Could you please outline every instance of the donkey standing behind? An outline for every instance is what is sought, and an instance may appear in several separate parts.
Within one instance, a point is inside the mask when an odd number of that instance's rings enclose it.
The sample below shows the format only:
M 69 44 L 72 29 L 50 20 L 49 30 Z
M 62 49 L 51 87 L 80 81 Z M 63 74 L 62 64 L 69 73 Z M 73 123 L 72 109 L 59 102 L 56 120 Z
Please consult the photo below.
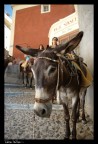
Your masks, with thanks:
M 8 55 L 7 58 L 4 59 L 4 73 L 9 63 L 14 61 L 15 58 L 12 56 Z
M 23 62 L 19 64 L 20 70 L 20 71 L 22 74 L 23 86 L 24 84 L 26 88 L 27 87 L 29 86 L 31 89 L 32 87 L 33 74 L 31 68 L 31 67 L 33 64 L 34 63 L 30 61 L 28 62 L 23 66 L 24 62 Z M 26 82 L 25 80 L 26 78 Z
M 82 118 L 84 121 L 85 119 L 85 115 L 84 108 L 85 98 L 87 87 L 92 83 L 90 82 L 88 86 L 85 87 L 81 86 L 81 76 L 79 72 L 78 74 L 78 69 L 74 70 L 74 72 L 72 73 L 68 70 L 71 69 L 71 68 L 69 60 L 63 55 L 65 55 L 73 50 L 77 47 L 81 40 L 83 36 L 83 32 L 81 31 L 71 40 L 64 44 L 62 44 L 56 47 L 55 49 L 49 48 L 43 52 L 41 52 L 35 49 L 29 48 L 23 48 L 17 45 L 16 44 L 16 48 L 26 54 L 33 56 L 39 52 L 39 53 L 35 61 L 33 67 L 32 65 L 32 70 L 34 75 L 35 81 L 35 98 L 34 111 L 38 116 L 43 117 L 50 117 L 50 115 L 52 111 L 52 100 L 57 91 L 59 91 L 59 100 L 62 105 L 63 105 L 64 111 L 64 116 L 66 123 L 66 127 L 65 138 L 68 139 L 70 138 L 70 127 L 69 123 L 70 117 L 68 106 L 68 98 L 72 97 L 72 117 L 71 115 L 72 123 L 72 139 L 76 139 L 76 124 L 79 114 L 79 109 L 77 109 L 77 108 L 79 101 L 80 97 L 81 98 L 83 107 Z M 85 67 L 84 65 L 84 69 L 85 71 Z

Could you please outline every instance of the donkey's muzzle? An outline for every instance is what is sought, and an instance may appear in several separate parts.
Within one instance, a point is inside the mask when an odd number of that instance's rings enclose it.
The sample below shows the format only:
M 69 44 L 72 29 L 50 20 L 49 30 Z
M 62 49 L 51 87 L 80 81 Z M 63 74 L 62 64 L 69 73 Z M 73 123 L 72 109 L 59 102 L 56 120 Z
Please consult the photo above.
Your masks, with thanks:
M 35 103 L 34 106 L 34 113 L 40 117 L 44 117 L 49 118 L 52 110 L 52 105 L 48 106 L 50 105 L 47 106 L 45 103 L 45 105 L 43 104 Z

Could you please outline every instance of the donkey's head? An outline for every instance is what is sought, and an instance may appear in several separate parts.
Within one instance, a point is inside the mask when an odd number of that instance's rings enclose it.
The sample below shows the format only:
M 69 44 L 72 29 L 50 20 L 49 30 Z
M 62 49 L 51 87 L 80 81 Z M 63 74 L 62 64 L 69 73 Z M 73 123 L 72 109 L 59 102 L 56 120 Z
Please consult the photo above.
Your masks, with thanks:
M 80 42 L 82 38 L 83 34 L 83 32 L 79 32 L 73 39 L 64 44 L 58 46 L 54 49 L 47 50 L 41 53 L 39 49 L 23 48 L 19 46 L 16 45 L 16 49 L 17 48 L 24 53 L 30 55 L 34 57 L 36 54 L 37 56 L 37 57 L 32 67 L 32 71 L 34 75 L 35 81 L 35 99 L 34 110 L 37 115 L 41 117 L 49 117 L 51 113 L 52 109 L 52 100 L 56 93 L 58 82 L 58 66 L 59 61 L 58 54 L 60 53 L 65 54 L 69 52 L 70 52 L 76 48 L 76 47 Z M 39 55 L 38 53 L 39 51 Z

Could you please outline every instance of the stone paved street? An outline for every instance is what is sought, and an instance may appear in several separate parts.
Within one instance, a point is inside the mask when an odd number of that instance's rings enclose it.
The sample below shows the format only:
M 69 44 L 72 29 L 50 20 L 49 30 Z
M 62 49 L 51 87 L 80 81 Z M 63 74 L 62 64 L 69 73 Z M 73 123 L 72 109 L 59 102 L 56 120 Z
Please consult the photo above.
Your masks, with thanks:
M 33 90 L 29 89 L 25 89 L 24 87 L 5 87 L 5 101 L 4 126 L 5 124 L 4 129 L 5 134 L 4 135 L 5 139 L 56 139 L 60 140 L 59 139 L 63 140 L 64 139 L 65 131 L 65 125 L 63 111 L 62 106 L 56 105 L 59 108 L 56 111 L 55 104 L 53 104 L 53 110 L 51 114 L 50 118 L 41 118 L 35 115 L 33 111 L 34 97 L 34 88 Z M 80 122 L 77 123 L 77 139 L 94 139 L 93 121 L 90 118 L 86 113 L 87 124 L 83 124 L 81 121 L 81 119 L 80 117 Z

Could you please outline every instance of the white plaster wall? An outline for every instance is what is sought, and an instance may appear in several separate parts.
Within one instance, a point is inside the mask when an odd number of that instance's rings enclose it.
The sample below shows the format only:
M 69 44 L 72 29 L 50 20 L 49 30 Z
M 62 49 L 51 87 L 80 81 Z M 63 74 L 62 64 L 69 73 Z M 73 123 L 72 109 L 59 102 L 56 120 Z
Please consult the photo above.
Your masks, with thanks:
M 82 31 L 80 30 L 84 31 L 84 35 L 82 40 L 80 44 L 80 56 L 82 56 L 83 57 L 85 62 L 88 66 L 91 73 L 93 76 L 94 67 L 94 63 L 93 65 L 94 61 L 94 6 L 92 5 L 77 5 L 78 14 L 79 24 L 79 30 Z M 88 89 L 86 97 L 86 109 L 88 113 L 91 117 L 93 119 L 94 114 L 93 110 L 94 112 L 94 98 L 93 87 L 93 83 Z
M 11 31 L 5 24 L 4 27 L 4 48 L 9 51 L 10 45 L 10 39 Z
M 51 25 L 48 35 L 49 39 L 49 45 L 53 44 L 52 43 L 52 38 L 54 37 L 58 37 L 58 38 L 63 35 L 67 34 L 75 30 L 78 30 L 79 29 L 78 20 L 77 13 L 75 12 L 71 14 L 64 18 L 60 19 L 58 19 L 60 20 Z M 72 21 L 74 22 L 67 24 L 67 22 L 69 22 Z M 57 29 L 56 31 L 54 30 Z

